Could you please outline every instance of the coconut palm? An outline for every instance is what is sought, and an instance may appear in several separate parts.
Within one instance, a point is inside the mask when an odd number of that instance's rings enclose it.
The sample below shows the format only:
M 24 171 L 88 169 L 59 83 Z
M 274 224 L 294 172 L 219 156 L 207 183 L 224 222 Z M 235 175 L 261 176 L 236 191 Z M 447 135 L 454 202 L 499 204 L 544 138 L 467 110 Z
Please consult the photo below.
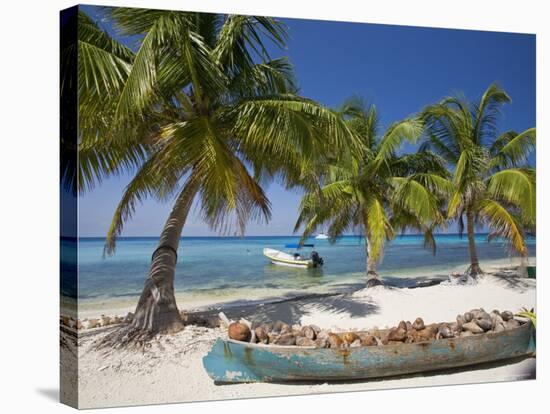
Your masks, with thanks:
M 249 220 L 267 221 L 270 217 L 270 204 L 260 183 L 274 177 L 290 185 L 298 181 L 301 167 L 309 157 L 320 157 L 327 147 L 336 150 L 354 144 L 353 135 L 336 113 L 297 95 L 291 66 L 285 58 L 271 59 L 266 48 L 266 41 L 282 47 L 286 40 L 286 28 L 273 18 L 118 8 L 106 10 L 121 34 L 140 37 L 136 53 L 125 48 L 88 21 L 79 41 L 80 139 L 79 187 L 88 189 L 109 174 L 132 171 L 133 175 L 117 207 L 107 234 L 105 254 L 113 254 L 118 237 L 140 202 L 149 196 L 163 201 L 175 196 L 172 210 L 161 233 L 158 245 L 152 256 L 152 263 L 127 338 L 134 339 L 154 333 L 178 332 L 183 326 L 174 295 L 174 280 L 179 240 L 190 209 L 195 204 L 203 220 L 213 229 L 223 232 L 235 231 L 242 235 Z
M 461 236 L 466 226 L 471 266 L 468 272 L 473 276 L 482 273 L 477 254 L 474 233 L 476 225 L 486 225 L 490 228 L 489 240 L 498 236 L 508 241 L 511 248 L 523 256 L 528 254 L 524 235 L 525 229 L 535 228 L 535 201 L 536 195 L 535 170 L 527 164 L 528 155 L 535 149 L 536 129 L 531 128 L 519 133 L 510 130 L 498 136 L 497 123 L 500 107 L 511 100 L 505 91 L 493 83 L 487 89 L 477 103 L 471 103 L 460 97 L 447 97 L 439 103 L 425 108 L 422 116 L 426 124 L 427 134 L 423 148 L 435 151 L 447 161 L 453 171 L 453 192 L 448 203 L 448 218 L 457 220 Z
M 385 242 L 393 238 L 397 231 L 412 229 L 422 232 L 425 236 L 425 244 L 436 249 L 432 231 L 436 225 L 442 224 L 443 218 L 440 209 L 446 194 L 450 192 L 450 183 L 447 179 L 447 172 L 442 159 L 427 151 L 403 155 L 396 153 L 404 141 L 415 142 L 422 134 L 422 124 L 417 118 L 409 118 L 392 124 L 379 135 L 380 125 L 375 106 L 364 105 L 360 100 L 354 99 L 345 105 L 343 112 L 349 127 L 361 138 L 363 149 L 359 152 L 349 149 L 338 154 L 328 161 L 321 160 L 313 170 L 317 172 L 317 186 L 309 185 L 309 191 L 302 197 L 299 216 L 295 228 L 296 232 L 303 226 L 302 241 L 320 227 L 328 227 L 329 241 L 333 242 L 347 232 L 358 232 L 365 238 L 367 286 L 379 284 L 377 265 L 382 255 Z

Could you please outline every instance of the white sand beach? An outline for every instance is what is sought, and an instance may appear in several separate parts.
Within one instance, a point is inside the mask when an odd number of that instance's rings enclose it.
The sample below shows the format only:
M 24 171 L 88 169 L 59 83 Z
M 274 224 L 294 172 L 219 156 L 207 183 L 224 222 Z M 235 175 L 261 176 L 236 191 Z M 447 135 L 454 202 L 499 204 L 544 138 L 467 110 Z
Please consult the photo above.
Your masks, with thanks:
M 105 331 L 96 334 L 88 333 L 81 337 L 79 349 L 79 391 L 81 408 L 240 398 L 367 390 L 407 387 L 505 381 L 534 378 L 536 366 L 535 358 L 506 362 L 442 372 L 413 375 L 397 378 L 350 382 L 273 384 L 265 383 L 225 385 L 215 385 L 203 368 L 202 359 L 217 338 L 226 336 L 226 330 L 189 326 L 184 331 L 172 336 L 158 338 L 143 352 L 114 350 L 100 351 L 93 349 L 93 342 L 105 335 Z M 518 311 L 523 307 L 536 307 L 535 280 L 522 278 L 506 278 L 487 275 L 476 286 L 451 286 L 441 285 L 412 289 L 390 289 L 378 287 L 358 291 L 346 297 L 348 303 L 371 306 L 372 312 L 367 315 L 359 315 L 322 304 L 307 303 L 300 307 L 299 321 L 303 324 L 316 324 L 323 328 L 342 329 L 364 329 L 396 325 L 401 320 L 412 320 L 420 315 L 427 322 L 453 321 L 457 314 L 473 308 L 482 307 L 489 311 L 494 309 Z

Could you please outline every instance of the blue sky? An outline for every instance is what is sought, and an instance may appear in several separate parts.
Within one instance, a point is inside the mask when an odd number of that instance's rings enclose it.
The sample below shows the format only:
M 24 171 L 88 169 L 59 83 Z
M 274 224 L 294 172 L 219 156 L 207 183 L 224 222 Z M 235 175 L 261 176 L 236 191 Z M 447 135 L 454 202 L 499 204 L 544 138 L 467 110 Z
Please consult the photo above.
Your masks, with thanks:
M 289 29 L 290 39 L 287 50 L 272 49 L 273 57 L 288 56 L 293 64 L 302 95 L 316 100 L 328 106 L 335 107 L 352 95 L 359 95 L 376 105 L 385 125 L 410 115 L 449 94 L 460 92 L 470 99 L 475 99 L 493 82 L 498 82 L 512 97 L 513 103 L 503 108 L 500 126 L 501 131 L 512 129 L 519 131 L 536 125 L 535 112 L 535 35 L 365 24 L 289 19 L 284 19 Z M 79 212 L 80 237 L 105 235 L 113 213 L 130 176 L 110 178 L 93 191 L 80 197 Z M 273 207 L 273 217 L 268 225 L 249 224 L 247 235 L 291 235 L 296 218 L 300 192 L 287 192 L 275 183 L 266 188 Z M 132 221 L 126 224 L 124 236 L 158 236 L 170 209 L 170 203 L 161 204 L 149 199 L 138 209 Z M 213 235 L 199 219 L 192 217 L 184 228 L 183 236 Z M 84 5 L 83 10 L 93 18 L 100 18 L 93 7 Z M 112 28 L 108 22 L 100 22 L 101 26 L 112 33 Z M 455 228 L 451 226 L 448 231 L 454 232 Z

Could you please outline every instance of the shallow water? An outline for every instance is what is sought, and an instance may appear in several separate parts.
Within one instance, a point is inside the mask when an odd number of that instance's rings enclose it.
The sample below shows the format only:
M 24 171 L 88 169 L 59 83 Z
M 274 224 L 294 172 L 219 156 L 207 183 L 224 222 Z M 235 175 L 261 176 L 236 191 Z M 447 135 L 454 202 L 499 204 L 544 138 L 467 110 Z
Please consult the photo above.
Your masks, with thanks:
M 364 283 L 365 252 L 363 243 L 359 238 L 350 236 L 341 238 L 334 246 L 325 240 L 309 240 L 326 262 L 321 269 L 299 269 L 272 265 L 262 254 L 262 248 L 269 247 L 285 250 L 285 244 L 298 242 L 298 237 L 262 237 L 228 238 L 198 237 L 182 238 L 178 252 L 178 261 L 175 288 L 178 299 L 194 303 L 244 302 L 266 297 L 277 298 L 313 293 L 324 293 L 351 289 Z M 117 302 L 133 302 L 140 293 L 149 267 L 151 255 L 156 246 L 157 238 L 121 238 L 118 243 L 116 253 L 113 257 L 102 258 L 104 238 L 81 238 L 79 242 L 78 286 L 63 284 L 63 296 L 78 297 L 82 310 L 91 307 L 109 307 Z M 423 248 L 422 237 L 409 235 L 400 237 L 387 244 L 379 270 L 383 278 L 392 285 L 407 286 L 417 282 L 413 277 L 430 279 L 445 277 L 450 269 L 468 263 L 467 240 L 456 235 L 437 235 L 437 251 L 435 255 Z M 502 241 L 486 242 L 486 235 L 477 235 L 480 260 L 496 260 L 509 258 L 507 249 Z M 535 239 L 529 239 L 528 244 L 531 252 L 535 252 Z M 66 257 L 62 259 L 64 266 L 70 265 Z M 70 247 L 70 242 L 65 240 L 63 247 Z

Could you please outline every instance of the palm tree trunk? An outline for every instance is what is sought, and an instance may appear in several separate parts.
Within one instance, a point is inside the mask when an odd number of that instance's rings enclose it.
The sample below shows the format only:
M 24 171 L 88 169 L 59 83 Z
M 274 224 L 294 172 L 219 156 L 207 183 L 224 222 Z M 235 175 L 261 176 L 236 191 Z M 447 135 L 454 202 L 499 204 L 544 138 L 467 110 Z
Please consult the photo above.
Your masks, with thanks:
M 373 259 L 372 261 L 371 252 L 371 245 L 370 241 L 367 237 L 366 240 L 366 271 L 367 277 L 372 276 L 376 277 L 377 275 L 376 267 L 376 263 Z
M 153 253 L 150 271 L 136 309 L 132 324 L 132 328 L 153 333 L 173 333 L 183 329 L 183 322 L 176 303 L 174 292 L 174 281 L 177 258 L 177 251 L 182 230 L 197 191 L 197 186 L 189 181 L 178 197 L 162 231 L 157 249 Z
M 467 216 L 467 234 L 469 246 L 469 251 L 471 264 L 470 269 L 470 275 L 475 277 L 479 274 L 483 273 L 479 265 L 479 260 L 477 254 L 476 246 L 475 242 L 474 223 L 474 215 L 472 211 L 468 210 L 466 214 Z
M 367 280 L 366 283 L 366 287 L 371 287 L 383 284 L 378 277 L 378 274 L 376 268 L 376 262 L 371 256 L 371 243 L 368 236 L 365 237 L 366 271 Z

